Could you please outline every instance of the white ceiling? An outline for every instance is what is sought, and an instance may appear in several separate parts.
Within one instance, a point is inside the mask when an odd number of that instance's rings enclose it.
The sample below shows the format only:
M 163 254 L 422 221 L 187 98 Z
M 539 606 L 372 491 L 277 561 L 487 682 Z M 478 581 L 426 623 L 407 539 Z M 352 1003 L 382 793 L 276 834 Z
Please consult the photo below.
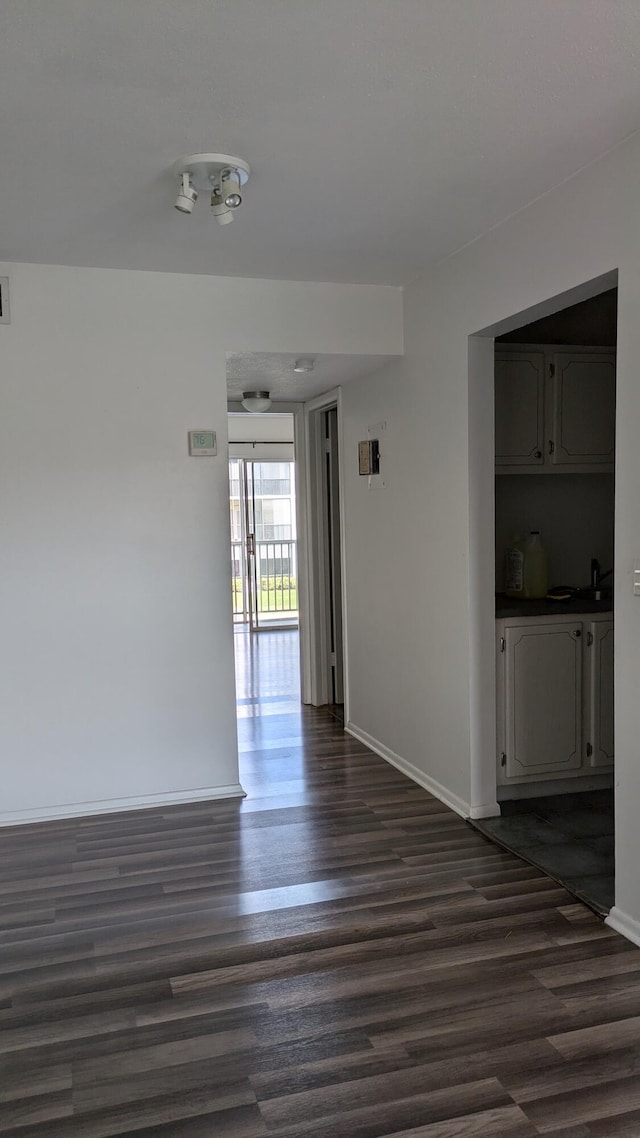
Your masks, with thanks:
M 634 0 L 228 0 L 1 0 L 0 16 L 0 259 L 292 279 L 405 283 L 611 148 L 640 126 L 640 4 Z M 173 210 L 175 188 L 168 170 L 179 155 L 204 149 L 244 155 L 255 171 L 234 225 L 218 228 L 201 201 L 190 219 Z
M 302 354 L 248 353 L 227 353 L 227 394 L 229 400 L 238 401 L 242 399 L 243 392 L 249 390 L 269 390 L 274 401 L 288 401 L 305 402 L 339 385 L 343 385 L 351 380 L 372 374 L 392 358 L 378 356 L 326 354 L 304 357 L 313 359 L 314 369 L 311 373 L 298 374 L 293 371 L 294 363 Z

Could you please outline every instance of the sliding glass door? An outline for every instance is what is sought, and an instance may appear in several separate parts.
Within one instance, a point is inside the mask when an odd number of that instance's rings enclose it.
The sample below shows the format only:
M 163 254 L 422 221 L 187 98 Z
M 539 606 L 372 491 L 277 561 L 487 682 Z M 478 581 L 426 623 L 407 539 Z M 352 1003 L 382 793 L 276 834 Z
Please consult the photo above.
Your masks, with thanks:
M 230 499 L 232 546 L 232 581 L 234 621 L 249 624 L 252 631 L 298 626 L 297 585 L 298 581 L 295 497 L 295 466 L 293 462 L 232 459 L 230 463 Z

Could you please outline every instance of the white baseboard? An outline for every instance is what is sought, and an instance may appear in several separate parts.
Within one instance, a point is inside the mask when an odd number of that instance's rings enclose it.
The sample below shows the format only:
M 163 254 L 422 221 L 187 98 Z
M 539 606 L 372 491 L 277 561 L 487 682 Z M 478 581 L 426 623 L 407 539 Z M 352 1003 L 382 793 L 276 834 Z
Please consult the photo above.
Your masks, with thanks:
M 469 804 L 438 782 L 422 772 L 410 762 L 398 755 L 358 726 L 350 721 L 344 726 L 346 731 L 403 773 L 412 780 L 448 806 L 463 818 L 468 819 L 471 813 Z
M 614 906 L 605 920 L 605 924 L 612 928 L 635 944 L 640 946 L 640 922 L 621 911 L 618 907 Z
M 494 817 L 499 817 L 501 814 L 500 804 L 496 801 L 494 801 L 470 808 L 469 817 L 474 820 L 479 820 Z
M 204 800 L 213 801 L 247 796 L 240 783 L 232 785 L 206 788 L 105 800 L 101 800 L 24 810 L 0 812 L 0 826 L 11 826 L 78 817 L 131 811 L 141 809 L 183 804 Z

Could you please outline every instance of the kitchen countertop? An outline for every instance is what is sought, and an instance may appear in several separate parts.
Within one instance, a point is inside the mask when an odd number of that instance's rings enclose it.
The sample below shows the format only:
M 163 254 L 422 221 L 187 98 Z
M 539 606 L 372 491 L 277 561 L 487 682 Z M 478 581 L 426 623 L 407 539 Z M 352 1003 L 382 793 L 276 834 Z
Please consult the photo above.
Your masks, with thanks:
M 545 599 L 535 600 L 521 600 L 508 597 L 503 594 L 496 594 L 496 618 L 531 617 L 554 615 L 570 615 L 613 612 L 613 601 L 611 596 L 598 600 L 577 597 L 562 601 Z

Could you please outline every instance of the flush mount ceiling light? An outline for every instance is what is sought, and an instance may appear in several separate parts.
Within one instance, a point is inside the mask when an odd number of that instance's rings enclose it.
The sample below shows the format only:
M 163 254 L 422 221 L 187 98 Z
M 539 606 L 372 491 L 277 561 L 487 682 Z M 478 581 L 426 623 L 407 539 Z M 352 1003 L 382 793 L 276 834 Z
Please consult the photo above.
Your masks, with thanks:
M 300 359 L 295 361 L 293 371 L 297 373 L 306 373 L 314 370 L 314 361 L 311 359 Z
M 268 409 L 271 403 L 270 394 L 268 391 L 248 391 L 243 393 L 242 405 L 249 413 L 263 413 Z
M 175 204 L 176 209 L 185 214 L 191 214 L 200 191 L 211 195 L 211 211 L 218 224 L 228 224 L 243 201 L 243 187 L 248 180 L 250 173 L 249 163 L 240 158 L 223 154 L 203 153 L 183 157 L 174 164 L 172 171 L 181 181 Z

